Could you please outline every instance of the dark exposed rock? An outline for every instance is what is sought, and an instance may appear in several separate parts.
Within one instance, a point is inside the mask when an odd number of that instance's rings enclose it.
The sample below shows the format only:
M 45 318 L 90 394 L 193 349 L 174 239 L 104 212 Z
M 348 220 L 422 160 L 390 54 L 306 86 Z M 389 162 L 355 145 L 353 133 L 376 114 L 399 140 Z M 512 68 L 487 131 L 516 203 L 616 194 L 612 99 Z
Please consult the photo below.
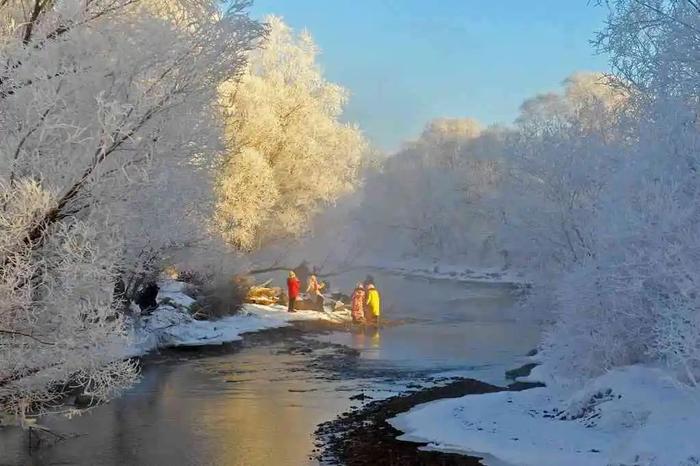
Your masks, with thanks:
M 506 379 L 513 380 L 519 377 L 525 377 L 529 376 L 531 372 L 538 364 L 536 363 L 527 363 L 520 367 L 506 371 L 505 374 Z
M 371 402 L 359 410 L 341 414 L 336 420 L 320 425 L 316 433 L 317 437 L 325 446 L 316 458 L 324 464 L 331 464 L 351 466 L 478 466 L 482 465 L 480 458 L 451 453 L 420 450 L 424 444 L 396 440 L 402 434 L 386 421 L 399 414 L 407 411 L 419 404 L 446 398 L 454 398 L 472 394 L 493 393 L 504 389 L 471 379 L 461 379 L 440 387 L 433 387 L 383 400 Z
M 545 384 L 537 382 L 515 382 L 508 385 L 508 389 L 512 391 L 521 391 L 545 386 Z

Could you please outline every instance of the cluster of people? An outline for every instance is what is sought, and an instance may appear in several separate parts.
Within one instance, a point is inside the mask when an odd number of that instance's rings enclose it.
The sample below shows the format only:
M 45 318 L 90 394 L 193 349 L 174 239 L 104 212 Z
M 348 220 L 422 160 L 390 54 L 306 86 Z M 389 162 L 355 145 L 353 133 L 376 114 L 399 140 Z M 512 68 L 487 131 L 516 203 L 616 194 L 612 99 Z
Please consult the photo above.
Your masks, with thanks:
M 325 287 L 325 284 L 319 281 L 316 275 L 311 275 L 308 280 L 306 292 L 309 297 L 313 302 L 316 310 L 323 311 L 324 299 L 322 292 Z M 300 292 L 301 282 L 294 271 L 290 271 L 287 279 L 288 295 L 288 312 L 296 312 L 295 305 L 299 298 Z
M 368 276 L 365 282 L 358 282 L 351 297 L 351 312 L 353 323 L 377 325 L 381 312 L 381 299 L 378 291 L 371 276 Z M 309 275 L 306 292 L 313 305 L 316 310 L 323 311 L 324 299 L 322 292 L 325 288 L 325 284 L 319 281 L 316 275 Z M 289 271 L 287 282 L 288 292 L 288 312 L 296 312 L 295 306 L 300 297 L 301 285 L 301 281 L 294 271 Z
M 354 323 L 364 324 L 362 323 L 378 325 L 381 312 L 381 300 L 380 295 L 375 285 L 372 281 L 368 280 L 364 283 L 358 281 L 351 297 L 351 315 Z

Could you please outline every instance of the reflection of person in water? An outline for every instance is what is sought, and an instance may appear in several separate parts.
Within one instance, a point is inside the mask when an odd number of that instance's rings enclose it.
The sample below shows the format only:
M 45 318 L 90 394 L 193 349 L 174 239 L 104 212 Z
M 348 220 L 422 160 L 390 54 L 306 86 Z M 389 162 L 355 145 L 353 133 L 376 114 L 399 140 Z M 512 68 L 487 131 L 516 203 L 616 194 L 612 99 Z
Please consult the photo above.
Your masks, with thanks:
M 354 348 L 360 349 L 364 349 L 366 344 L 366 338 L 365 329 L 362 327 L 355 327 L 351 332 L 352 340 L 352 344 Z
M 381 350 L 381 342 L 380 327 L 372 327 L 356 326 L 351 329 L 350 332 L 352 340 L 352 346 L 357 349 L 362 350 L 362 349 Z M 363 358 L 372 359 L 376 359 L 380 357 L 379 351 L 370 351 L 368 352 L 363 352 Z
M 370 341 L 371 341 L 371 347 L 374 348 L 379 348 L 381 343 L 380 328 L 379 326 L 376 326 L 373 331 Z

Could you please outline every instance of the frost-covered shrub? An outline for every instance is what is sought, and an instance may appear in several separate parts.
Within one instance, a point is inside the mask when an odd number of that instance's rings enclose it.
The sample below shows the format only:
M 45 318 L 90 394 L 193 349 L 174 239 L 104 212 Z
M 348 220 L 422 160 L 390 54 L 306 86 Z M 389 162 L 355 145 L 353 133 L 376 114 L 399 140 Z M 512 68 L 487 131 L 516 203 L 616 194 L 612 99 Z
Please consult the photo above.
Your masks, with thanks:
M 631 89 L 630 118 L 621 119 L 614 128 L 623 140 L 613 155 L 616 162 L 601 187 L 585 223 L 594 241 L 586 257 L 572 262 L 550 285 L 556 323 L 548 333 L 544 346 L 544 357 L 561 374 L 576 377 L 595 376 L 612 367 L 638 363 L 664 365 L 686 383 L 696 386 L 700 372 L 700 323 L 698 293 L 700 278 L 700 179 L 700 131 L 698 110 L 700 73 L 700 62 L 697 58 L 699 13 L 696 3 L 682 0 L 652 3 L 621 0 L 614 3 L 608 27 L 599 37 L 599 46 L 611 54 L 614 67 Z
M 133 364 L 122 360 L 126 331 L 123 318 L 118 312 L 113 294 L 120 250 L 116 238 L 106 233 L 102 224 L 72 218 L 60 223 L 42 226 L 39 222 L 56 206 L 56 195 L 42 190 L 37 182 L 18 180 L 13 187 L 0 184 L 0 262 L 0 399 L 2 410 L 21 414 L 39 404 L 44 405 L 54 400 L 56 386 L 70 381 L 75 386 L 83 387 L 95 396 L 106 398 L 132 381 L 136 374 Z M 27 231 L 42 230 L 36 244 L 27 240 Z
M 697 151 L 700 146 L 700 133 L 695 125 L 696 111 L 676 101 L 665 103 L 659 100 L 650 110 L 657 118 L 671 112 L 660 126 L 648 120 L 640 125 L 638 143 L 631 147 L 621 166 L 602 196 L 593 231 L 596 238 L 596 248 L 593 255 L 570 271 L 554 284 L 557 301 L 557 322 L 548 339 L 550 357 L 560 360 L 559 366 L 567 372 L 594 375 L 612 367 L 641 362 L 660 363 L 678 371 L 684 381 L 695 384 L 700 365 L 700 302 L 698 298 L 700 275 L 700 212 L 697 207 L 700 197 L 697 172 L 700 167 Z
M 250 284 L 247 281 L 235 280 L 222 280 L 215 283 L 211 283 L 202 290 L 191 310 L 194 317 L 198 319 L 213 320 L 236 314 L 241 308 L 250 288 Z

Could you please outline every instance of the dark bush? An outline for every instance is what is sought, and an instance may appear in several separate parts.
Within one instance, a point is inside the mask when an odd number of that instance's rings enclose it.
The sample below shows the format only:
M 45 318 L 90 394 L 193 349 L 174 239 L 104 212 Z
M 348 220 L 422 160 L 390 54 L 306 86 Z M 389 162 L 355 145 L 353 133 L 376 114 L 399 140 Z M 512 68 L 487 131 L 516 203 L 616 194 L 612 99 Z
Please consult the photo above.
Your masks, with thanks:
M 239 277 L 235 277 L 230 280 L 222 280 L 204 288 L 200 293 L 195 304 L 192 307 L 192 313 L 195 318 L 201 320 L 213 320 L 232 315 L 238 312 L 242 306 L 247 295 L 251 285 L 249 280 Z

